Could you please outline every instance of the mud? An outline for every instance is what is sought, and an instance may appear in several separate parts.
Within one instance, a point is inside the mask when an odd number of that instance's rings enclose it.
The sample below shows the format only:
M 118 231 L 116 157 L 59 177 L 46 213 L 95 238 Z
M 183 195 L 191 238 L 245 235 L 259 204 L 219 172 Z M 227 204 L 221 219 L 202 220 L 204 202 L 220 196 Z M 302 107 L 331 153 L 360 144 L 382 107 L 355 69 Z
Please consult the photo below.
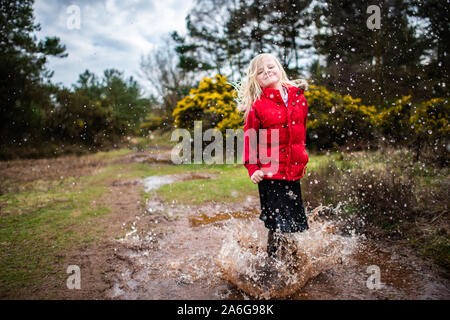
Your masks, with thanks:
M 172 148 L 164 148 L 161 147 L 157 148 L 150 148 L 146 151 L 136 152 L 126 155 L 115 161 L 114 163 L 126 164 L 133 163 L 145 163 L 149 165 L 154 165 L 156 166 L 173 164 L 171 157 L 171 152 Z
M 105 238 L 99 243 L 76 252 L 66 252 L 55 258 L 55 265 L 61 258 L 69 264 L 78 264 L 83 271 L 82 290 L 67 290 L 65 280 L 52 275 L 41 284 L 5 297 L 56 299 L 259 299 L 274 298 L 299 300 L 308 299 L 450 299 L 449 275 L 435 265 L 416 256 L 414 251 L 405 246 L 386 240 L 370 241 L 360 234 L 344 232 L 333 221 L 314 217 L 319 208 L 308 208 L 309 218 L 313 220 L 311 231 L 289 239 L 288 264 L 268 259 L 265 250 L 267 232 L 259 218 L 259 198 L 250 196 L 243 203 L 209 203 L 202 205 L 186 205 L 175 202 L 167 203 L 153 195 L 142 207 L 140 192 L 146 188 L 153 190 L 163 184 L 192 179 L 214 179 L 215 175 L 193 174 L 181 174 L 148 179 L 118 180 L 111 182 L 111 199 L 104 199 L 113 212 L 100 223 L 106 225 Z M 69 156 L 56 159 L 22 160 L 1 163 L 0 171 L 5 179 L 0 188 L 9 191 L 16 188 L 15 182 L 26 182 L 38 179 L 59 179 L 64 176 L 83 176 L 95 173 L 105 165 L 105 161 L 94 158 Z M 146 162 L 152 165 L 165 165 L 169 150 L 150 150 L 126 155 L 116 161 L 120 163 Z M 369 279 L 372 275 L 369 270 L 373 266 L 380 268 L 379 288 L 371 289 Z M 339 204 L 332 210 L 338 214 Z M 118 234 L 125 235 L 117 239 Z
M 293 237 L 290 241 L 295 244 L 295 249 L 290 251 L 291 260 L 269 260 L 265 251 L 267 232 L 257 215 L 259 203 L 257 197 L 249 197 L 244 204 L 226 204 L 212 203 L 202 206 L 167 204 L 155 198 L 148 200 L 146 213 L 134 224 L 132 229 L 124 238 L 116 240 L 115 259 L 116 263 L 111 274 L 111 284 L 104 296 L 109 299 L 267 299 L 271 298 L 300 300 L 307 299 L 450 299 L 449 282 L 442 274 L 441 270 L 415 256 L 413 252 L 392 243 L 370 242 L 362 235 L 344 235 L 334 223 L 312 217 L 319 208 L 308 213 L 312 223 L 311 230 Z M 373 274 L 367 267 L 379 267 L 379 281 L 370 281 Z M 375 289 L 369 282 L 378 283 Z
M 61 180 L 67 177 L 78 177 L 92 174 L 104 166 L 104 161 L 98 158 L 92 157 L 80 157 L 72 155 L 68 156 L 62 156 L 58 158 L 36 159 L 28 159 L 4 161 L 0 161 L 0 195 L 9 192 L 20 192 L 30 187 L 25 184 L 38 180 Z

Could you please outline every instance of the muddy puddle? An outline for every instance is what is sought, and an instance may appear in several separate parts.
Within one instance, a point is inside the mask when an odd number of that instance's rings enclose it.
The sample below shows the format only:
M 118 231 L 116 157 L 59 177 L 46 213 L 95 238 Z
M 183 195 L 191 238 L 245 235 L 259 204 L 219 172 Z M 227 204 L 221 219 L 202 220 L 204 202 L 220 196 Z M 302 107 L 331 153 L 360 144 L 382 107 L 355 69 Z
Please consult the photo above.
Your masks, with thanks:
M 368 241 L 364 236 L 341 231 L 336 223 L 318 217 L 319 207 L 309 211 L 310 230 L 290 236 L 288 240 L 289 245 L 282 260 L 270 259 L 266 253 L 267 230 L 259 219 L 259 200 L 255 197 L 249 197 L 243 203 L 235 204 L 210 203 L 202 206 L 169 204 L 155 198 L 147 199 L 146 212 L 138 217 L 125 237 L 115 241 L 115 270 L 110 289 L 106 291 L 106 298 L 115 299 L 286 299 L 300 300 L 305 299 L 450 299 L 449 281 L 439 273 L 435 266 L 429 265 L 407 249 L 390 244 Z M 168 183 L 184 177 L 167 177 L 153 180 L 156 189 L 161 181 Z
M 171 184 L 178 181 L 183 181 L 203 179 L 212 179 L 216 177 L 215 175 L 211 174 L 205 174 L 199 173 L 195 174 L 191 173 L 186 173 L 184 174 L 178 174 L 158 176 L 151 176 L 143 179 L 142 182 L 144 186 L 145 191 L 148 192 L 151 190 L 157 189 L 162 186 L 167 184 Z

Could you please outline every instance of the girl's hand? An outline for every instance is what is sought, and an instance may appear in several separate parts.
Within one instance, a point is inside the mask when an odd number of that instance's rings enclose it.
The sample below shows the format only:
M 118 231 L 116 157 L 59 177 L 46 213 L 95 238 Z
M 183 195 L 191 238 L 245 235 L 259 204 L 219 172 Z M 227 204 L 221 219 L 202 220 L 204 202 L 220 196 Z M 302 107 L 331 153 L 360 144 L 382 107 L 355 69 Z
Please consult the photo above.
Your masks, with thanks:
M 264 176 L 264 174 L 262 170 L 259 170 L 255 171 L 251 177 L 251 181 L 255 184 L 256 184 L 263 180 Z

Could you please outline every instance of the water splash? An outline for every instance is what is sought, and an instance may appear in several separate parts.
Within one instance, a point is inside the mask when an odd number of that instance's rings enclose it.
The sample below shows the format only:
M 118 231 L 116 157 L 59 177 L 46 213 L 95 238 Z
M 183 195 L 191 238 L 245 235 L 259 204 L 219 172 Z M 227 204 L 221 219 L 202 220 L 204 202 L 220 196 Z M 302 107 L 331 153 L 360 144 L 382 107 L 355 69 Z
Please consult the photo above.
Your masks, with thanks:
M 365 238 L 363 234 L 356 236 L 352 226 L 343 218 L 338 205 L 334 208 L 322 206 L 314 209 L 308 216 L 310 230 L 292 235 L 286 240 L 284 254 L 277 259 L 270 259 L 266 254 L 267 230 L 258 218 L 258 199 L 254 198 L 252 202 L 225 205 L 214 203 L 187 206 L 167 204 L 157 199 L 148 199 L 146 212 L 131 227 L 131 231 L 122 239 L 115 239 L 115 257 L 110 289 L 105 294 L 109 299 L 266 299 L 270 298 L 307 299 L 446 299 L 450 296 L 448 280 L 441 277 L 404 245 L 379 240 L 374 242 Z M 366 286 L 369 275 L 366 268 L 372 265 L 380 266 L 383 289 L 372 290 Z M 166 214 L 169 209 L 173 218 Z
M 240 221 L 236 220 L 226 226 L 224 230 L 227 234 L 217 259 L 217 264 L 221 270 L 225 279 L 250 296 L 267 299 L 287 297 L 295 293 L 306 284 L 308 280 L 338 264 L 346 263 L 347 258 L 351 255 L 358 244 L 358 239 L 355 235 L 347 237 L 338 234 L 336 223 L 317 218 L 318 213 L 323 207 L 317 207 L 309 217 L 310 229 L 304 232 L 291 234 L 286 234 L 280 247 L 279 254 L 274 258 L 269 257 L 266 252 L 267 234 L 267 229 L 261 228 L 257 221 Z

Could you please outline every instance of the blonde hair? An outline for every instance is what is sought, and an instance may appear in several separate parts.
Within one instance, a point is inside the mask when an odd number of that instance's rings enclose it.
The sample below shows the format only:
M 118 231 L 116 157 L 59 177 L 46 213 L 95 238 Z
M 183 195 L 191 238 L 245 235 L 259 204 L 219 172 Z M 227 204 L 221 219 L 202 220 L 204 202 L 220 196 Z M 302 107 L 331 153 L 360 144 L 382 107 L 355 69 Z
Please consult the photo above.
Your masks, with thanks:
M 305 79 L 298 79 L 293 81 L 289 80 L 285 71 L 279 61 L 274 55 L 268 53 L 264 53 L 258 55 L 252 59 L 248 68 L 244 82 L 236 84 L 231 83 L 237 91 L 237 96 L 236 101 L 239 111 L 244 112 L 244 119 L 246 119 L 253 102 L 260 98 L 262 90 L 256 79 L 257 71 L 258 66 L 261 60 L 267 57 L 271 57 L 279 69 L 281 74 L 280 81 L 282 85 L 292 86 L 296 86 L 305 90 L 307 90 L 308 85 Z

